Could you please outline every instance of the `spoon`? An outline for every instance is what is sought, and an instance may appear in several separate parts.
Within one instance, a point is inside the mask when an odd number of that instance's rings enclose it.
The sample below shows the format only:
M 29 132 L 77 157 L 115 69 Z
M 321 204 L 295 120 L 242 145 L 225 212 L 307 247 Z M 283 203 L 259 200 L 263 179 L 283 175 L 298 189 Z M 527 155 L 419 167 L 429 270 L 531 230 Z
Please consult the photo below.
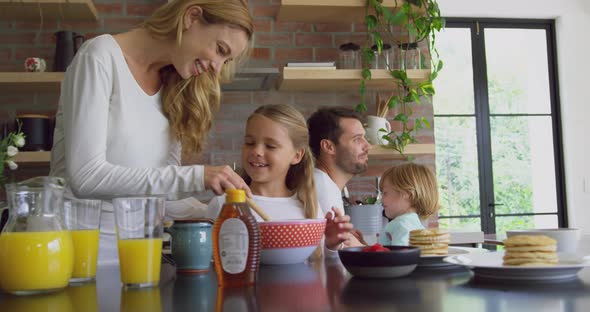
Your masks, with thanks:
M 265 221 L 269 221 L 271 220 L 269 216 L 250 198 L 248 197 L 246 197 L 246 201 L 251 208 Z

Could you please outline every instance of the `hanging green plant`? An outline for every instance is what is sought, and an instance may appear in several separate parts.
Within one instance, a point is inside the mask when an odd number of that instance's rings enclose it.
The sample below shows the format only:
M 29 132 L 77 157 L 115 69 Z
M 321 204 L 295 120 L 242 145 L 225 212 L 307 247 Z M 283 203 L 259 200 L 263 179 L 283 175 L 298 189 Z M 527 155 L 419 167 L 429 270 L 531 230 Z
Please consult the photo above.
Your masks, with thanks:
M 371 66 L 376 61 L 375 54 L 381 55 L 385 43 L 393 43 L 400 49 L 397 54 L 398 68 L 388 68 L 393 79 L 392 86 L 392 95 L 386 102 L 387 110 L 397 109 L 397 113 L 392 120 L 401 123 L 401 129 L 395 129 L 389 132 L 384 129 L 382 139 L 388 143 L 383 145 L 393 149 L 403 154 L 405 147 L 411 143 L 417 143 L 416 135 L 417 131 L 423 128 L 430 128 L 430 122 L 424 117 L 413 118 L 412 105 L 421 103 L 425 97 L 430 103 L 435 92 L 432 81 L 436 79 L 443 65 L 435 45 L 436 34 L 444 27 L 444 20 L 441 16 L 437 0 L 415 0 L 397 1 L 394 9 L 387 8 L 382 5 L 383 0 L 367 0 L 365 8 L 366 40 L 361 48 L 362 66 L 362 79 L 360 87 L 361 103 L 356 106 L 356 110 L 363 113 L 367 111 L 367 103 L 366 84 L 371 78 Z M 427 42 L 430 66 L 428 66 L 425 54 L 419 53 L 418 60 L 413 60 L 417 68 L 432 70 L 425 81 L 412 81 L 408 76 L 409 65 L 407 59 L 410 49 L 418 51 L 420 42 Z

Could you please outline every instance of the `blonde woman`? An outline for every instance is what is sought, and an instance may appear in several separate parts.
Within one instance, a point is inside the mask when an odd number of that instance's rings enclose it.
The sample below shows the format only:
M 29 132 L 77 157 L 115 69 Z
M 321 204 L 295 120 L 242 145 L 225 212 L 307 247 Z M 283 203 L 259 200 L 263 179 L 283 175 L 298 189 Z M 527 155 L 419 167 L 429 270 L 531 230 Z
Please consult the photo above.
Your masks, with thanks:
M 430 169 L 423 165 L 411 163 L 407 163 L 390 168 L 383 173 L 380 184 L 380 188 L 382 191 L 382 201 L 385 216 L 391 220 L 382 231 L 379 238 L 379 243 L 383 245 L 408 245 L 410 231 L 418 229 L 424 229 L 422 222 L 437 212 L 439 207 L 439 200 L 438 187 L 435 175 Z
M 220 195 L 228 188 L 240 188 L 251 194 L 247 184 L 228 166 L 181 166 L 181 155 L 200 153 L 220 101 L 220 82 L 231 78 L 235 66 L 248 52 L 253 33 L 252 19 L 246 0 L 174 0 L 161 7 L 139 27 L 118 35 L 101 35 L 85 42 L 68 68 L 61 89 L 51 161 L 51 175 L 66 177 L 72 196 L 107 199 L 119 196 L 154 194 L 174 194 L 191 193 L 209 189 Z M 111 241 L 105 244 L 101 235 L 101 259 L 103 244 L 113 245 L 116 260 L 112 206 L 106 205 L 101 222 L 103 231 Z M 167 213 L 175 217 L 187 217 L 193 214 L 191 205 L 170 206 Z
M 314 159 L 308 144 L 309 136 L 305 119 L 296 109 L 288 105 L 280 104 L 261 106 L 252 113 L 247 120 L 243 146 L 241 153 L 241 161 L 244 179 L 252 191 L 254 200 L 266 213 L 273 220 L 321 218 L 325 215 L 319 208 L 314 182 Z M 326 215 L 331 220 L 327 223 L 325 246 L 334 253 L 340 245 L 349 238 L 349 232 L 352 228 L 349 216 L 344 216 L 334 210 L 334 221 L 330 216 Z M 213 199 L 209 204 L 210 217 L 216 218 L 225 200 L 225 196 L 220 196 Z M 254 214 L 257 219 L 262 221 L 258 215 Z

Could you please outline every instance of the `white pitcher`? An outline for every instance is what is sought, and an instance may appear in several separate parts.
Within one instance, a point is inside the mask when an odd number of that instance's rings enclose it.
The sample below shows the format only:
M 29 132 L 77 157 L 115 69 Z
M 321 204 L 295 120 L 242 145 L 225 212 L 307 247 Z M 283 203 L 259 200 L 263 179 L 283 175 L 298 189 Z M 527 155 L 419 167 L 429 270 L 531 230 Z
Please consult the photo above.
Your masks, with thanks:
M 367 123 L 368 125 L 366 129 L 366 138 L 369 143 L 374 144 L 387 144 L 387 141 L 383 140 L 382 136 L 390 132 L 391 132 L 391 126 L 389 122 L 386 118 L 374 116 L 367 116 Z M 378 131 L 381 129 L 384 129 L 388 132 Z

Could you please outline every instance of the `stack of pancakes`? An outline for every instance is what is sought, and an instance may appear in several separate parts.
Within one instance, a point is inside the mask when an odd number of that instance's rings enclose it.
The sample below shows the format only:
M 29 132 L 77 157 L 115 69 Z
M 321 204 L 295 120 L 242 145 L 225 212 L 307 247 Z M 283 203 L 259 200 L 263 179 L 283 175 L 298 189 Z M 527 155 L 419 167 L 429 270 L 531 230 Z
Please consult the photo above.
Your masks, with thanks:
M 548 236 L 542 235 L 515 235 L 503 241 L 505 248 L 505 254 L 503 258 L 503 265 L 516 266 L 539 266 L 556 265 L 558 262 L 558 258 L 556 252 L 556 241 Z
M 421 256 L 436 255 L 446 255 L 448 252 L 448 245 L 450 241 L 450 236 L 449 231 L 445 229 L 435 228 L 415 230 L 410 231 L 410 245 L 421 248 Z

